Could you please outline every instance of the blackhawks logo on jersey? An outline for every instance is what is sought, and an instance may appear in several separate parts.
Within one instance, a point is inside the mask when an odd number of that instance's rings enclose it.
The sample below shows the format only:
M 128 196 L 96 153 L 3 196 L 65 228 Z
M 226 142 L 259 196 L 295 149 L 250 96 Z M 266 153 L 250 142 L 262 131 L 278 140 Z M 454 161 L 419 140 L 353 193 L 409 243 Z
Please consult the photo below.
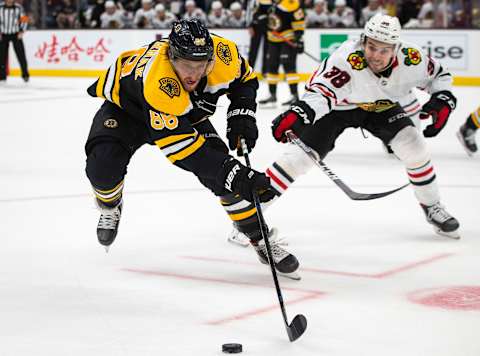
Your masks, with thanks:
M 362 51 L 357 51 L 352 53 L 348 56 L 347 60 L 350 64 L 354 70 L 361 70 L 367 67 L 367 63 L 365 59 L 364 55 Z
M 216 50 L 218 58 L 227 65 L 229 65 L 232 61 L 232 55 L 228 45 L 226 45 L 221 42 L 219 42 L 219 44 L 217 46 L 217 50 Z
M 418 65 L 421 61 L 422 59 L 419 51 L 413 48 L 404 48 L 403 47 L 402 52 L 405 56 L 404 62 L 406 66 L 414 65 Z
M 174 79 L 169 77 L 159 79 L 160 89 L 164 92 L 171 98 L 175 96 L 180 96 L 180 85 L 177 80 Z

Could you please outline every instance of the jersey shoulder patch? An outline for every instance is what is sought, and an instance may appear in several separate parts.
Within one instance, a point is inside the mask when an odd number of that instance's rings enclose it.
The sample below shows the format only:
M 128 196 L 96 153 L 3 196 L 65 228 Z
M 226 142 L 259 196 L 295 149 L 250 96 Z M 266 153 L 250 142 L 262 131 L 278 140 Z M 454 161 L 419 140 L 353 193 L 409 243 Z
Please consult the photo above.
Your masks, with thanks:
M 144 78 L 144 97 L 148 104 L 158 111 L 168 114 L 179 116 L 188 112 L 192 106 L 188 93 L 183 88 L 180 81 L 175 72 L 168 57 L 168 42 L 166 42 L 151 65 L 147 74 Z
M 367 63 L 363 52 L 359 50 L 349 54 L 347 58 L 347 62 L 351 65 L 352 69 L 357 70 L 362 70 L 366 68 L 367 68 Z
M 422 56 L 419 50 L 416 49 L 411 47 L 405 47 L 407 48 L 402 48 L 401 51 L 404 56 L 404 64 L 408 66 L 414 65 L 418 65 L 422 60 Z
M 235 43 L 230 40 L 215 35 L 211 35 L 214 43 L 214 53 L 215 61 L 213 69 L 208 75 L 208 85 L 214 87 L 220 85 L 228 84 L 236 79 L 240 77 L 241 69 L 241 60 Z

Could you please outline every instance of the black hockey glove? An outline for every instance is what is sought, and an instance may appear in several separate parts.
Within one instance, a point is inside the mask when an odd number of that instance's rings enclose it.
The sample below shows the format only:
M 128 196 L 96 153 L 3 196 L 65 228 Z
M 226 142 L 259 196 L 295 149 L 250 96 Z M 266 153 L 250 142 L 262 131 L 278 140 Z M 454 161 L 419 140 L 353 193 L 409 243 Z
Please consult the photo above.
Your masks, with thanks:
M 263 173 L 261 173 L 246 167 L 237 160 L 230 156 L 224 163 L 221 171 L 217 178 L 217 182 L 226 188 L 228 191 L 239 194 L 242 198 L 250 202 L 253 202 L 253 192 L 256 192 L 261 202 L 265 202 L 271 200 L 275 195 L 275 194 L 270 184 L 270 178 Z
M 429 101 L 423 105 L 419 117 L 424 120 L 431 116 L 432 118 L 432 124 L 428 125 L 423 132 L 425 137 L 434 137 L 441 131 L 446 124 L 451 113 L 456 108 L 456 97 L 449 91 L 441 91 L 431 95 L 431 97 Z
M 298 135 L 299 135 L 306 125 L 310 125 L 313 123 L 315 115 L 314 111 L 303 101 L 298 101 L 292 105 L 290 109 L 283 113 L 273 120 L 271 128 L 272 128 L 272 133 L 275 139 L 279 142 L 286 143 L 288 140 L 285 134 L 287 130 L 291 130 Z
M 227 137 L 230 150 L 238 150 L 237 155 L 240 155 L 240 139 L 244 138 L 249 152 L 254 148 L 258 135 L 258 131 L 255 118 L 256 104 L 255 99 L 243 97 L 233 100 L 229 107 L 227 115 Z

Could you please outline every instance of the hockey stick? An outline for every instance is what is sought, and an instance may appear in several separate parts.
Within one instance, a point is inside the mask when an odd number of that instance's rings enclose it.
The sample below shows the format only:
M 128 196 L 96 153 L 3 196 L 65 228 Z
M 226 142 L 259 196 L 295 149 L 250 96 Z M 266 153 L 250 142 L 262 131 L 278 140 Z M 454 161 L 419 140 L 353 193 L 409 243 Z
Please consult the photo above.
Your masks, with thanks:
M 353 191 L 319 158 L 316 152 L 302 141 L 290 130 L 286 132 L 288 139 L 302 149 L 317 166 L 321 168 L 324 173 L 353 200 L 371 200 L 381 198 L 387 196 L 396 192 L 404 188 L 410 184 L 410 182 L 396 189 L 380 193 L 361 193 Z
M 298 47 L 297 46 L 295 43 L 283 36 L 278 32 L 274 31 L 271 32 L 275 35 L 275 36 L 280 38 L 290 46 L 294 48 Z M 323 62 L 316 57 L 308 52 L 307 52 L 304 50 L 302 54 L 304 54 L 313 60 L 318 63 L 322 63 Z
M 255 206 L 259 223 L 260 230 L 266 246 L 268 259 L 276 290 L 284 322 L 289 339 L 292 342 L 296 340 L 305 332 L 307 325 L 307 320 L 305 316 L 301 314 L 295 316 L 290 324 L 288 322 L 287 316 L 281 291 L 272 255 L 270 243 L 267 235 L 266 237 L 264 228 L 265 224 L 259 198 L 256 192 L 252 192 Z M 247 168 L 251 168 L 251 166 L 248 154 L 248 150 L 244 139 L 242 138 L 240 143 L 243 155 L 245 159 Z

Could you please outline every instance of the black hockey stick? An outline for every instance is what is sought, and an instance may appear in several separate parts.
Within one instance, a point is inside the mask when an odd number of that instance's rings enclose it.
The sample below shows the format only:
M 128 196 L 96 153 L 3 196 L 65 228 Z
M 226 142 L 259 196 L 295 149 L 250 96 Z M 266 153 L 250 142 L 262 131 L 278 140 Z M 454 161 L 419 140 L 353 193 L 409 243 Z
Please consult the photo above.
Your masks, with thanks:
M 265 223 L 259 198 L 256 192 L 252 192 L 255 206 L 259 223 L 260 230 L 266 246 L 268 259 L 276 290 L 284 322 L 289 339 L 292 342 L 296 340 L 305 332 L 307 325 L 307 320 L 305 316 L 301 314 L 295 316 L 290 324 L 289 324 L 279 283 L 272 255 L 270 243 L 267 236 L 265 236 Z M 242 137 L 241 142 L 241 149 L 246 162 L 246 166 L 251 169 L 251 166 L 248 154 L 248 150 L 244 139 Z
M 296 44 L 289 39 L 288 39 L 283 36 L 278 32 L 274 31 L 272 31 L 274 35 L 280 38 L 290 46 L 294 48 L 298 47 L 297 46 Z M 315 56 L 311 54 L 304 50 L 302 53 L 303 54 L 307 56 L 313 60 L 318 63 L 322 63 L 322 61 Z
M 302 149 L 316 165 L 320 167 L 323 172 L 339 187 L 353 200 L 371 200 L 381 198 L 387 196 L 396 192 L 404 188 L 410 184 L 410 182 L 396 189 L 380 193 L 362 193 L 356 192 L 351 189 L 328 167 L 318 156 L 316 152 L 297 137 L 291 130 L 286 132 L 288 139 Z

